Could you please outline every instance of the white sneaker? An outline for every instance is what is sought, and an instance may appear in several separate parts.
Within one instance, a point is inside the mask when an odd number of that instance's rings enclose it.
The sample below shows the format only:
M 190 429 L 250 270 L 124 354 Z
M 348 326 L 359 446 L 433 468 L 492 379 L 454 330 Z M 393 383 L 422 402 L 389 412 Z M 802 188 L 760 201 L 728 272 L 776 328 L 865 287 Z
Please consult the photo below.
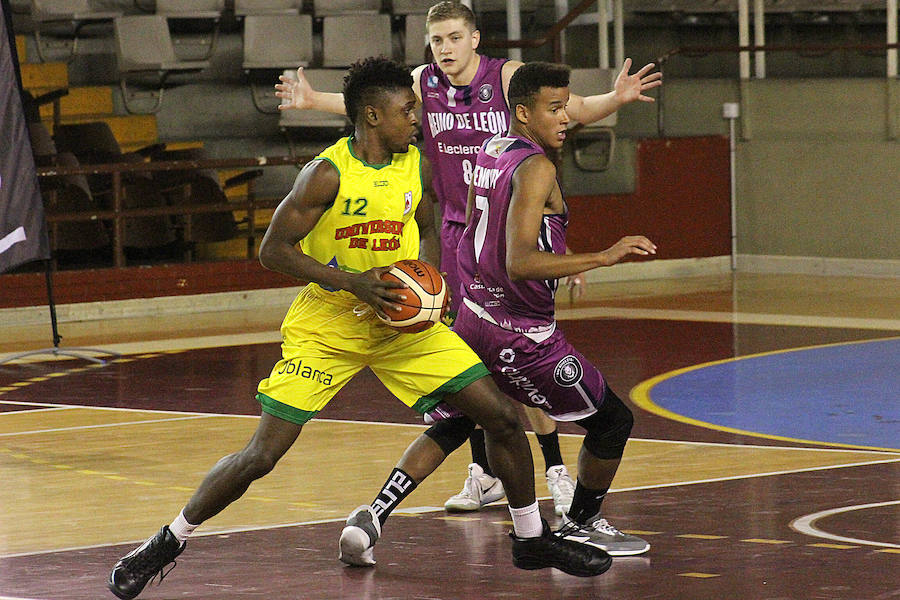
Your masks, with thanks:
M 353 511 L 349 516 L 345 526 L 341 533 L 339 545 L 339 560 L 347 564 L 355 566 L 373 566 L 377 563 L 374 558 L 374 546 L 380 535 L 380 522 L 373 508 L 369 505 L 362 505 Z
M 575 487 L 575 483 L 569 475 L 565 465 L 557 465 L 549 468 L 546 473 L 547 485 L 554 502 L 555 512 L 558 516 L 562 516 L 567 513 L 572 504 Z
M 611 556 L 629 556 L 642 554 L 650 550 L 650 544 L 643 539 L 620 531 L 598 515 L 587 524 L 583 525 L 569 519 L 568 515 L 563 515 L 563 526 L 557 531 L 558 535 L 570 540 L 589 544 L 604 550 Z
M 499 478 L 485 474 L 481 466 L 476 463 L 472 463 L 468 467 L 469 474 L 460 493 L 453 496 L 444 503 L 445 510 L 453 512 L 462 511 L 476 511 L 488 504 L 502 499 L 505 495 L 502 483 Z

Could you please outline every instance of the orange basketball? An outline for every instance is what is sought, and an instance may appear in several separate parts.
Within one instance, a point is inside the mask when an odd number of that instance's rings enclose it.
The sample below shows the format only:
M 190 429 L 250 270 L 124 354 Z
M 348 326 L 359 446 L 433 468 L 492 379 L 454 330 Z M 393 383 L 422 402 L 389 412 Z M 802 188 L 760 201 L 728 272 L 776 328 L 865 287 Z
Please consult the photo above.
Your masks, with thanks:
M 400 312 L 391 310 L 387 311 L 389 319 L 381 319 L 387 324 L 405 333 L 416 333 L 427 329 L 440 320 L 449 305 L 449 296 L 446 283 L 438 270 L 433 266 L 423 261 L 412 259 L 406 259 L 394 263 L 390 270 L 381 275 L 383 281 L 393 281 L 402 283 L 408 287 L 400 292 L 407 296 L 404 302 L 394 302 L 403 308 Z

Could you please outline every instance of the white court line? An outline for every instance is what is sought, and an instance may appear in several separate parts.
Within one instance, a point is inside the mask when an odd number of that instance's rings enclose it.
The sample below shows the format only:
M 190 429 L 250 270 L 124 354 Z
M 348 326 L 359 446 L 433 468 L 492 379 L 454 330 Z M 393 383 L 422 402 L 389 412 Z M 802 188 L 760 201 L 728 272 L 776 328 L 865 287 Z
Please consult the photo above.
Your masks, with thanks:
M 898 453 L 885 450 L 842 448 L 816 448 L 801 446 L 784 446 L 695 441 L 689 440 L 678 440 L 643 438 L 629 438 L 630 441 L 701 446 L 728 447 L 774 450 L 794 450 L 839 453 L 861 453 L 894 455 Z M 209 413 L 188 411 L 94 406 L 78 404 L 55 404 L 25 401 L 12 402 L 0 400 L 0 404 L 32 405 L 65 408 L 76 408 L 92 410 L 127 412 L 135 412 L 200 417 L 215 417 L 249 419 L 260 419 L 259 415 L 254 415 L 219 413 Z M 334 423 L 423 429 L 427 429 L 429 425 L 404 423 L 324 418 L 316 418 L 309 424 L 324 423 L 329 422 Z M 583 434 L 574 433 L 559 433 L 559 437 L 583 437 Z M 107 426 L 101 424 L 87 427 L 100 427 Z M 161 419 L 163 421 L 180 419 Z M 116 422 L 107 425 L 115 426 Z
M 142 420 L 138 421 L 122 422 L 65 427 L 46 429 L 22 431 L 18 432 L 0 433 L 0 437 L 11 437 L 23 435 L 29 435 L 60 432 L 67 431 L 73 431 L 130 425 L 153 423 L 178 421 L 196 419 L 208 418 L 207 414 L 186 416 L 161 419 Z
M 51 412 L 58 411 L 71 410 L 75 407 L 56 405 L 46 407 L 29 409 L 26 411 L 10 411 L 0 412 L 0 417 L 11 415 L 19 415 L 27 412 L 27 414 Z M 19 405 L 28 405 L 28 403 L 20 402 L 12 402 L 0 401 L 0 404 Z M 2 600 L 1 596 L 0 600 Z
M 28 406 L 35 406 L 51 408 L 62 408 L 79 407 L 75 405 L 68 405 L 57 403 L 50 403 L 30 401 L 14 401 L 0 400 L 0 404 L 17 406 L 15 405 Z M 8 414 L 18 414 L 14 412 Z
M 841 536 L 825 532 L 815 527 L 814 523 L 819 519 L 841 513 L 900 504 L 900 500 L 885 502 L 855 505 L 826 510 L 801 517 L 794 520 L 790 523 L 790 527 L 800 533 L 816 537 L 855 544 L 893 548 L 900 548 L 900 545 Z
M 570 308 L 557 310 L 557 318 L 561 320 L 576 319 L 606 318 L 672 320 L 768 325 L 881 330 L 900 330 L 900 319 L 840 317 L 762 313 L 728 312 L 658 309 L 603 307 L 591 307 L 589 308 Z
M 625 488 L 611 488 L 608 493 L 614 493 L 672 487 L 684 485 L 693 485 L 741 479 L 745 479 L 832 469 L 872 465 L 895 462 L 900 462 L 900 458 L 849 464 L 807 468 L 755 474 L 658 484 Z M 208 537 L 238 533 L 269 530 L 292 527 L 297 527 L 346 521 L 346 517 L 324 519 L 259 526 L 230 528 L 222 530 L 195 532 L 191 537 Z M 100 544 L 0 555 L 0 559 L 51 554 L 65 552 L 136 544 L 143 543 L 144 539 Z M 444 511 L 443 507 L 409 507 L 401 510 L 397 509 L 397 513 L 410 513 L 421 514 Z M 537 500 L 551 500 L 550 496 L 540 496 Z M 497 501 L 495 505 L 505 505 L 506 501 Z

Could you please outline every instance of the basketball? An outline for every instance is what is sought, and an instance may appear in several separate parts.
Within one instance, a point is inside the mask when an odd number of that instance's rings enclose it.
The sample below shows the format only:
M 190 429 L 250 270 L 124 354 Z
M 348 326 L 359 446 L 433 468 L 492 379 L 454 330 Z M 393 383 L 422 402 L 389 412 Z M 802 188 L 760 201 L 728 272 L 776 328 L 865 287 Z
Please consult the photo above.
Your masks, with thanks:
M 446 283 L 438 270 L 433 266 L 423 261 L 411 259 L 395 262 L 390 270 L 381 275 L 381 280 L 404 283 L 409 288 L 401 291 L 406 295 L 406 300 L 394 302 L 401 307 L 401 311 L 387 311 L 389 318 L 382 321 L 404 333 L 417 333 L 427 329 L 440 320 L 449 305 L 449 296 Z

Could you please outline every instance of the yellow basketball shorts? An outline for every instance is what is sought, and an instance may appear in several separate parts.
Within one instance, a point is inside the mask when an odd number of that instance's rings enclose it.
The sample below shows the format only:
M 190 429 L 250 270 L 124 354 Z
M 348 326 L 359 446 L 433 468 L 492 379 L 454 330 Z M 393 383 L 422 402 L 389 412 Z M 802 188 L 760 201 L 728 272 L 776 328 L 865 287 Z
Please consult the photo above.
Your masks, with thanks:
M 282 358 L 273 368 L 270 375 L 259 383 L 257 398 L 266 413 L 300 425 L 312 419 L 357 372 L 368 365 L 389 391 L 406 405 L 423 414 L 431 410 L 445 395 L 455 393 L 489 373 L 477 355 L 453 332 L 441 323 L 417 334 L 400 333 L 379 320 L 371 307 L 357 299 L 327 291 L 312 283 L 298 294 L 282 324 Z

